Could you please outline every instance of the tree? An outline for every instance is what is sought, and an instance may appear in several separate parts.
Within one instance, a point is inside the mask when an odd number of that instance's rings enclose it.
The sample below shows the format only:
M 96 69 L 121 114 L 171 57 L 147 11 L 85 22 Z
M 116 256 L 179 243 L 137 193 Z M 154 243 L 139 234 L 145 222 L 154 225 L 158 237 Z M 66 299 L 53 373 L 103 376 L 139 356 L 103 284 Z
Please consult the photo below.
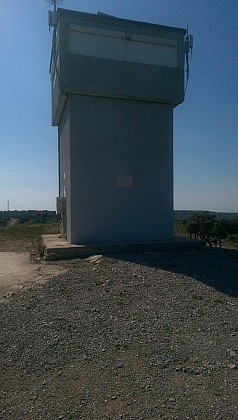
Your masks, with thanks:
M 190 240 L 194 235 L 194 239 L 200 239 L 211 247 L 221 247 L 221 239 L 227 238 L 228 226 L 228 222 L 222 218 L 220 221 L 216 221 L 216 216 L 214 213 L 206 212 L 199 214 L 195 213 L 183 222 L 186 228 L 186 229 L 190 236 Z

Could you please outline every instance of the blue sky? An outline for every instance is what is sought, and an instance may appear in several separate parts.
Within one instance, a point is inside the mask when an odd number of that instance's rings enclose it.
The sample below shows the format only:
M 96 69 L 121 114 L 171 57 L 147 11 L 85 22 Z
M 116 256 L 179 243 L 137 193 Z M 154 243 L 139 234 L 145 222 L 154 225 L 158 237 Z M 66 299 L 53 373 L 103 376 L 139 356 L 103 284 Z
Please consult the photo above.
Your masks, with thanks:
M 185 101 L 174 110 L 174 181 L 175 209 L 195 209 L 238 212 L 238 24 L 238 0 L 65 0 L 61 7 L 93 13 L 100 11 L 120 17 L 186 28 L 187 23 L 194 38 L 194 50 L 190 65 L 191 71 Z M 0 99 L 0 210 L 7 210 L 7 199 L 10 203 L 10 209 L 55 209 L 55 198 L 58 193 L 57 145 L 57 128 L 51 126 L 51 104 L 49 74 L 49 62 L 51 46 L 51 36 L 48 30 L 48 4 L 43 0 L 0 0 L 1 19 L 0 34 L 0 54 L 1 58 L 0 75 L 1 94 Z

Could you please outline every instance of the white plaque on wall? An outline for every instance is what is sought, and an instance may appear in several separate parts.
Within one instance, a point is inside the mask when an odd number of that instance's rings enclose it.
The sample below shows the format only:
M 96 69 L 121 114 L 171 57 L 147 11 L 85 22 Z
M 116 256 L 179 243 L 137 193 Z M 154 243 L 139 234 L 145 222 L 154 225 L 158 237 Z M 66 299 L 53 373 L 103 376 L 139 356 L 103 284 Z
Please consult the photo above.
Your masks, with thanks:
M 133 188 L 133 176 L 117 176 L 117 187 L 120 188 Z

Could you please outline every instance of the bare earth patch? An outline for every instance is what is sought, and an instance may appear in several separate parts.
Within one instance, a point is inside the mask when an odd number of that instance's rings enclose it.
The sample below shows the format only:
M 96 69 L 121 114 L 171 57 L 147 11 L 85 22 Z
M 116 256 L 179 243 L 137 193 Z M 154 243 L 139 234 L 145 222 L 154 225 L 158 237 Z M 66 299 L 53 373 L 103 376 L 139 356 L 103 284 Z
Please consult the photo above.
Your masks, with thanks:
M 59 266 L 55 266 L 49 265 L 39 259 L 37 262 L 32 262 L 29 253 L 4 252 L 0 252 L 0 302 L 2 302 L 14 292 L 18 289 L 26 288 L 33 285 L 38 283 L 42 283 L 46 282 L 50 278 L 58 275 L 62 273 L 66 270 Z

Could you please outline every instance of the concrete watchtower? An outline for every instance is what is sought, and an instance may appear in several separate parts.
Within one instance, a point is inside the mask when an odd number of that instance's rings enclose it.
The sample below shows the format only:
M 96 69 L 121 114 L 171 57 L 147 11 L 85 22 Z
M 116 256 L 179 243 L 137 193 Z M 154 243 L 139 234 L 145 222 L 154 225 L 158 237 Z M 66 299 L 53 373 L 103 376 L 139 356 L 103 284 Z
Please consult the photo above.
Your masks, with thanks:
M 98 15 L 59 9 L 53 19 L 55 25 L 50 69 L 52 85 L 52 124 L 58 127 L 59 149 L 59 189 L 58 210 L 62 215 L 64 236 L 69 242 L 78 244 L 169 240 L 173 238 L 173 108 L 184 101 L 184 64 L 185 46 L 184 39 L 186 30 L 177 28 L 121 19 L 99 14 Z

